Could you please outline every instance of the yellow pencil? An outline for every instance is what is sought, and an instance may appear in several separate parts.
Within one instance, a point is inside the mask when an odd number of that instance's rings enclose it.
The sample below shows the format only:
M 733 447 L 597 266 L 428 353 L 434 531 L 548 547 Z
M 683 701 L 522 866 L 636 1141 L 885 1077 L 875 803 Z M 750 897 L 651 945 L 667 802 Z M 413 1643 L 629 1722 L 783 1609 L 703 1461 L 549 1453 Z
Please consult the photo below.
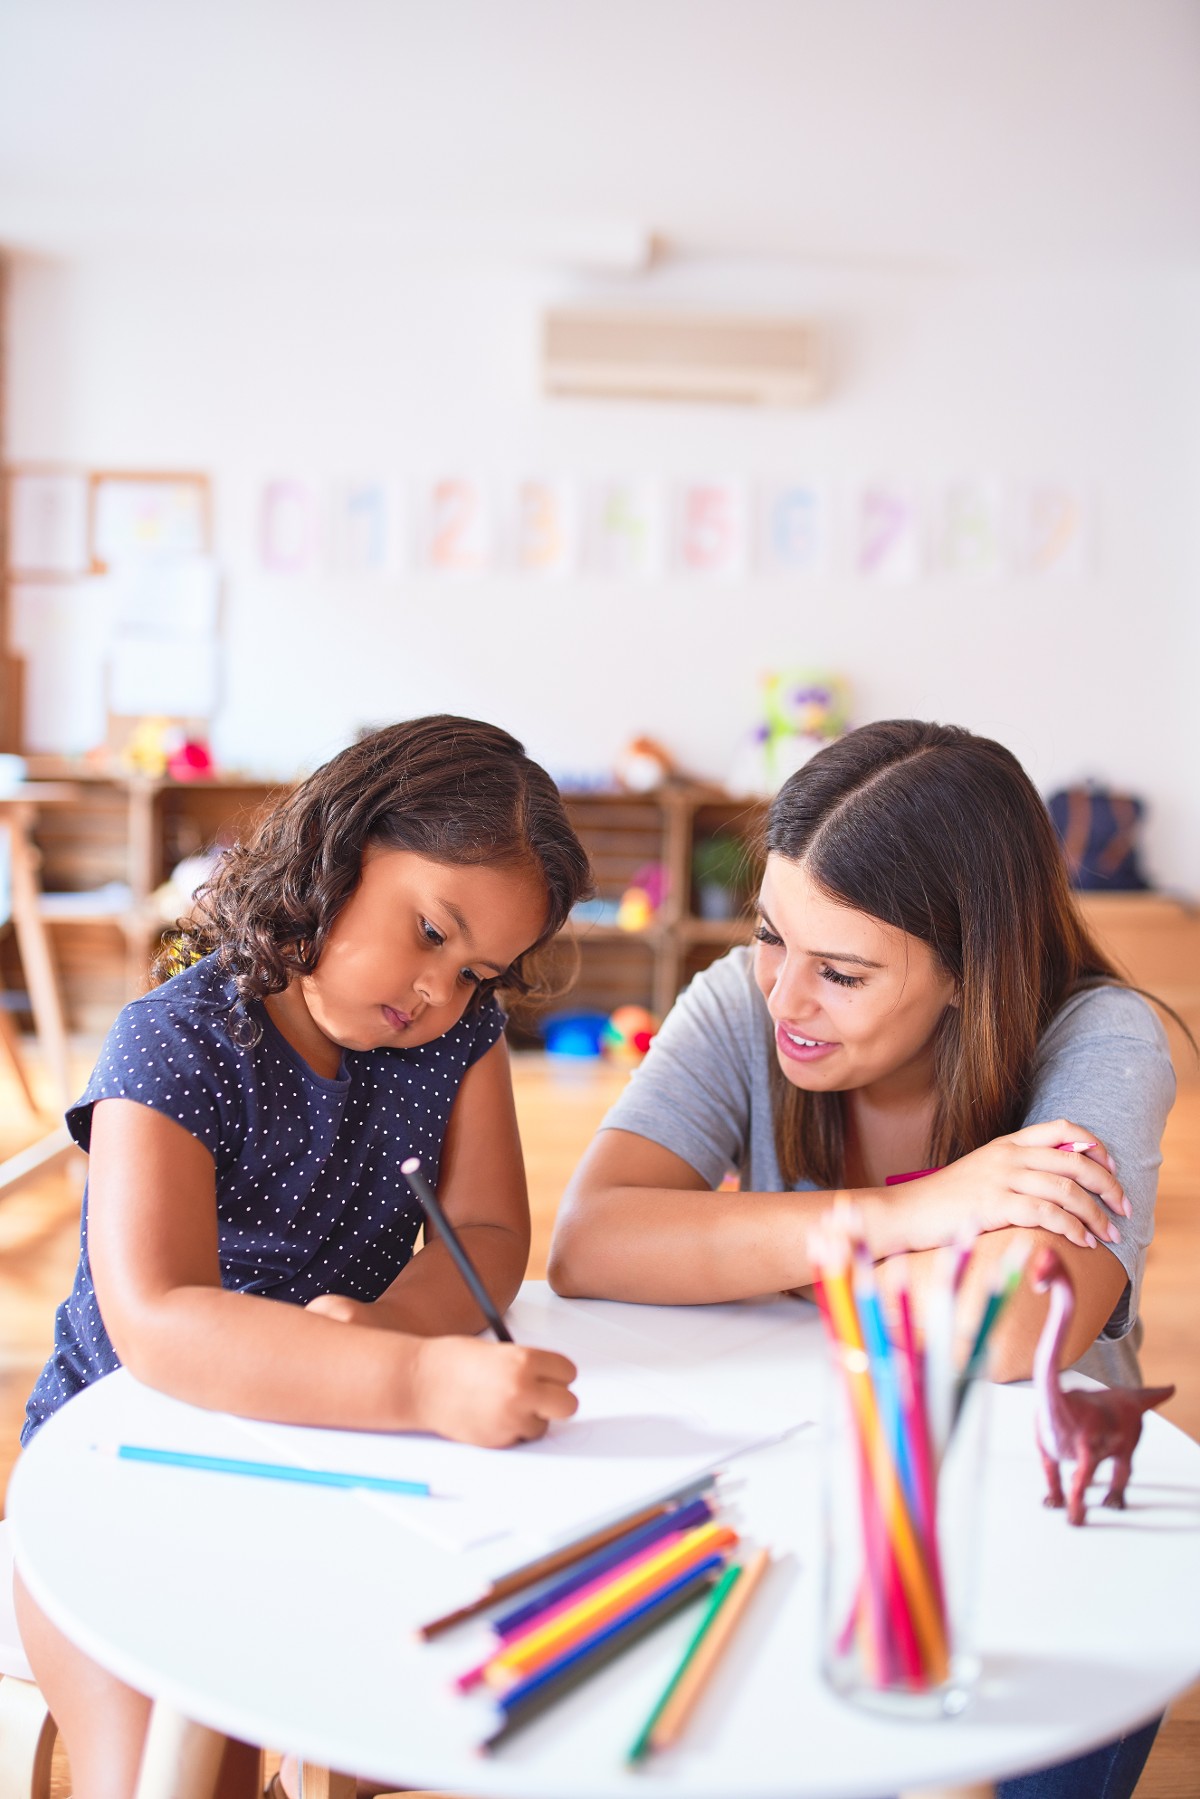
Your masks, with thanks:
M 729 1526 L 712 1522 L 687 1532 L 678 1542 L 654 1556 L 541 1627 L 526 1632 L 489 1661 L 483 1673 L 488 1685 L 504 1687 L 518 1676 L 531 1671 L 603 1625 L 691 1565 L 737 1542 L 737 1535 Z
M 764 1548 L 747 1562 L 711 1622 L 654 1725 L 649 1738 L 651 1749 L 658 1750 L 670 1747 L 680 1736 L 698 1700 L 748 1607 L 749 1603 L 769 1564 L 770 1552 Z

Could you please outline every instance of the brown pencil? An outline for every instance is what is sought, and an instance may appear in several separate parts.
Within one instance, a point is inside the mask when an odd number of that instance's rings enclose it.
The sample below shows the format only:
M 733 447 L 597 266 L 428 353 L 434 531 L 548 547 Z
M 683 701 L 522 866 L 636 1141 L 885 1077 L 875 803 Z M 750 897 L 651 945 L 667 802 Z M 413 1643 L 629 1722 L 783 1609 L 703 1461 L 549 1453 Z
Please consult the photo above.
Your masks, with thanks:
M 478 1615 L 495 1604 L 568 1567 L 586 1555 L 604 1547 L 715 1485 L 717 1477 L 715 1472 L 698 1477 L 634 1512 L 630 1513 L 498 1578 L 478 1598 L 418 1628 L 416 1634 L 422 1640 L 429 1641 L 458 1624 Z
M 653 1727 L 649 1741 L 652 1750 L 664 1749 L 673 1745 L 681 1734 L 700 1696 L 732 1637 L 770 1561 L 770 1551 L 764 1548 L 747 1562 L 705 1634 Z

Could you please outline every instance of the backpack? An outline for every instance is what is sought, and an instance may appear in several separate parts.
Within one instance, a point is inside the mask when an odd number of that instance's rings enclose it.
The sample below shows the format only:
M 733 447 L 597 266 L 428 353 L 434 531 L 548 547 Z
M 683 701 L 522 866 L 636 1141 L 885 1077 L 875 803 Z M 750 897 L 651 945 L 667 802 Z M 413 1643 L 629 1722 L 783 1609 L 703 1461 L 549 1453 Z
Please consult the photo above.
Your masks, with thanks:
M 1072 886 L 1084 891 L 1126 891 L 1147 889 L 1149 884 L 1140 867 L 1138 838 L 1146 806 L 1137 796 L 1116 793 L 1091 781 L 1084 785 L 1059 791 L 1049 797 L 1048 810 L 1064 848 Z

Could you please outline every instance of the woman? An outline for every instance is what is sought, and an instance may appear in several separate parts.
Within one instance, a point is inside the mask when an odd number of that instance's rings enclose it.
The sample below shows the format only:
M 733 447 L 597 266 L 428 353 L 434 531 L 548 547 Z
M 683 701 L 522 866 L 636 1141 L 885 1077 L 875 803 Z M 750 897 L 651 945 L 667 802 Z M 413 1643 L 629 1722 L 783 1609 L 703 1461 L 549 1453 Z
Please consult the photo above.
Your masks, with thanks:
M 884 1289 L 905 1279 L 918 1299 L 936 1250 L 972 1227 L 982 1232 L 969 1277 L 979 1288 L 1019 1231 L 1058 1247 L 1079 1295 L 1066 1358 L 1109 1384 L 1137 1384 L 1141 1273 L 1152 1230 L 1161 1136 L 1175 1084 L 1164 1031 L 1146 1001 L 1124 984 L 1075 911 L 1057 838 L 1040 798 L 1014 757 L 999 744 L 954 727 L 894 720 L 865 727 L 823 750 L 787 782 L 771 806 L 754 947 L 736 949 L 697 978 L 673 1007 L 645 1063 L 608 1116 L 568 1188 L 552 1247 L 549 1279 L 558 1293 L 650 1303 L 708 1303 L 803 1287 L 812 1280 L 806 1232 L 839 1193 L 854 1194 Z M 1131 1792 L 1153 1737 L 1153 1727 L 1100 1753 L 1110 1786 L 1097 1785 L 1093 1758 L 1000 1789 L 1016 1796 Z M 994 1369 L 1000 1379 L 1028 1377 L 1047 1300 L 1022 1287 L 999 1331 Z M 740 1175 L 740 1192 L 713 1192 L 729 1168 Z M 926 1170 L 922 1177 L 889 1186 L 889 1177 Z

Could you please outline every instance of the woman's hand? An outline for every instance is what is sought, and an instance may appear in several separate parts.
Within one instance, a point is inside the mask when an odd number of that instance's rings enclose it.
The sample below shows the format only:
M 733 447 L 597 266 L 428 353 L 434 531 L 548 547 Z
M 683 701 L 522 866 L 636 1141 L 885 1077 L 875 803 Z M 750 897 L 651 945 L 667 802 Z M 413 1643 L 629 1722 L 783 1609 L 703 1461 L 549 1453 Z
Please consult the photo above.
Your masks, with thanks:
M 452 1439 L 494 1449 L 543 1436 L 550 1422 L 571 1417 L 579 1405 L 569 1386 L 578 1371 L 568 1359 L 554 1352 L 462 1337 L 420 1339 L 414 1376 L 414 1397 L 420 1422 L 415 1426 Z
M 1119 1243 L 1120 1233 L 1111 1215 L 1130 1217 L 1132 1210 L 1117 1178 L 1112 1157 L 1090 1131 L 1069 1121 L 1062 1119 L 1025 1128 L 991 1142 L 937 1172 L 905 1184 L 887 1209 L 897 1208 L 893 1222 L 909 1249 L 926 1249 L 953 1242 L 971 1229 L 986 1232 L 1010 1226 L 1044 1229 L 1082 1247 L 1095 1247 L 1097 1242 Z

